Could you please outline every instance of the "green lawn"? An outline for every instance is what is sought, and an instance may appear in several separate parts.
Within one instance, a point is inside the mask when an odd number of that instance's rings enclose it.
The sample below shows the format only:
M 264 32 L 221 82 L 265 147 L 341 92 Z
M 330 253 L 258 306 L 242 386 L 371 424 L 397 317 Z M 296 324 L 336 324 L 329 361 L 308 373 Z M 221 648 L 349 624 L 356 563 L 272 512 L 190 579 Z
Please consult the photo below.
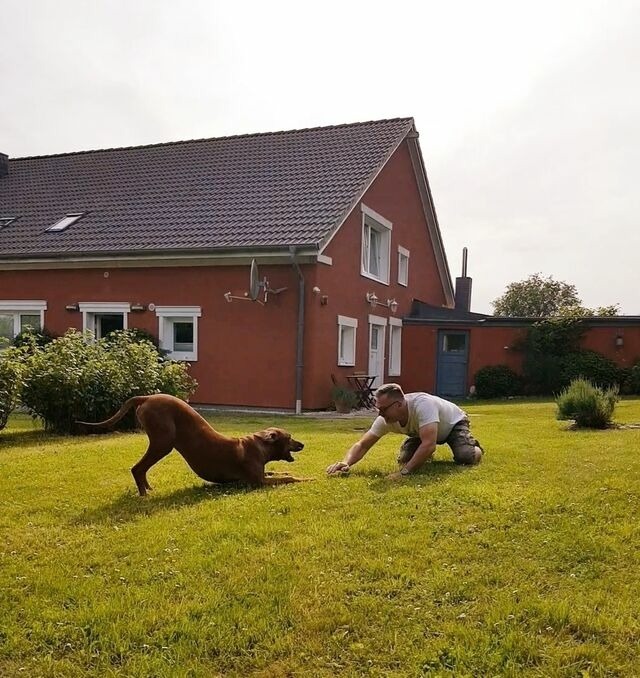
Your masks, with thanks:
M 196 478 L 175 452 L 148 473 L 155 493 L 139 499 L 129 470 L 146 448 L 144 434 L 117 434 L 69 439 L 45 434 L 26 417 L 15 416 L 0 437 L 0 675 L 5 676 L 386 676 L 640 676 L 640 480 L 640 429 L 575 432 L 555 420 L 553 402 L 513 402 L 469 405 L 473 429 L 488 452 L 481 466 L 455 468 L 445 447 L 422 473 L 395 484 L 383 479 L 393 468 L 399 437 L 386 436 L 347 477 L 326 479 L 324 471 L 368 426 L 370 420 L 212 415 L 212 425 L 226 434 L 246 433 L 276 422 L 307 444 L 294 465 L 274 464 L 273 468 L 316 477 L 316 482 L 257 491 L 208 485 Z M 615 415 L 618 422 L 640 422 L 640 399 L 619 402 Z

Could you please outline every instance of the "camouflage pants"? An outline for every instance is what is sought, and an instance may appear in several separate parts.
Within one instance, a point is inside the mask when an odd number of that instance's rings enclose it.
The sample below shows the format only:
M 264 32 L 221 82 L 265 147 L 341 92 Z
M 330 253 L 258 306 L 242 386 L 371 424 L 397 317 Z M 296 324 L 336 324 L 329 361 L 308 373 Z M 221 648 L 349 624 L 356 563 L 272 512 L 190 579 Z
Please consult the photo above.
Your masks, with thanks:
M 466 417 L 455 425 L 444 442 L 449 445 L 453 453 L 454 462 L 458 464 L 471 465 L 477 463 L 475 450 L 476 446 L 483 450 L 476 438 L 471 434 L 469 426 L 470 424 L 469 419 Z M 407 437 L 401 446 L 397 460 L 399 464 L 405 464 L 411 459 L 422 441 L 419 437 Z

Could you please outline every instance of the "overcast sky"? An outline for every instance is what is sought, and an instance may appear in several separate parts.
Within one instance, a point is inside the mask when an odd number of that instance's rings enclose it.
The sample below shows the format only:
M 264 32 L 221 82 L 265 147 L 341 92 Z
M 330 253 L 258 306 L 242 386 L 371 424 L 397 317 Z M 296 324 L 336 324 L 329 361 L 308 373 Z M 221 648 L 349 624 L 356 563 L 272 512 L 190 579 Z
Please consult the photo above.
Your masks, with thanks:
M 640 314 L 640 0 L 517 0 L 327 1 L 319 3 L 170 0 L 0 0 L 0 151 L 18 157 L 408 116 L 415 117 L 452 276 L 460 275 L 462 247 L 468 247 L 474 312 L 493 312 L 490 302 L 503 293 L 506 285 L 538 272 L 576 285 L 583 303 L 591 307 L 618 303 L 623 314 Z

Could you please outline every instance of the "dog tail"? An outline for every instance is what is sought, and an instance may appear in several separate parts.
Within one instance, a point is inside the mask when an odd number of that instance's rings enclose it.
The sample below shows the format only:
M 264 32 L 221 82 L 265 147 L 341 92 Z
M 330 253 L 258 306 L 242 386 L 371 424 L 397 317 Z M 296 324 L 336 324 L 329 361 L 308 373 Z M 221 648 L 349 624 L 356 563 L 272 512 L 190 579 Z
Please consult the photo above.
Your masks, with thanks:
M 131 408 L 136 408 L 149 398 L 149 396 L 136 396 L 127 400 L 115 414 L 107 420 L 100 422 L 94 422 L 76 421 L 75 423 L 84 426 L 98 428 L 108 428 L 113 426 L 121 420 Z

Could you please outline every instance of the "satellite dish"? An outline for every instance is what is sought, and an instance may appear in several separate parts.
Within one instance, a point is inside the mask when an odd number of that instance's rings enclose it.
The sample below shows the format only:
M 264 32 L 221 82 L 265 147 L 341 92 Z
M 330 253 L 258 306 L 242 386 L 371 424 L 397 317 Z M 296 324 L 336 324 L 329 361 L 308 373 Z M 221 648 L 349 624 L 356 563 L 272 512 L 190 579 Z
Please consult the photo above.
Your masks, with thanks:
M 253 258 L 251 262 L 250 273 L 249 289 L 242 297 L 232 294 L 230 290 L 223 295 L 226 301 L 231 303 L 233 299 L 256 301 L 262 305 L 266 304 L 269 294 L 278 294 L 287 289 L 287 287 L 282 287 L 274 290 L 270 287 L 266 277 L 260 282 L 257 261 Z M 262 290 L 264 296 L 263 300 L 257 298 Z
M 253 301 L 257 300 L 260 290 L 261 285 L 259 279 L 259 275 L 258 266 L 256 260 L 252 258 L 250 273 L 249 298 Z

